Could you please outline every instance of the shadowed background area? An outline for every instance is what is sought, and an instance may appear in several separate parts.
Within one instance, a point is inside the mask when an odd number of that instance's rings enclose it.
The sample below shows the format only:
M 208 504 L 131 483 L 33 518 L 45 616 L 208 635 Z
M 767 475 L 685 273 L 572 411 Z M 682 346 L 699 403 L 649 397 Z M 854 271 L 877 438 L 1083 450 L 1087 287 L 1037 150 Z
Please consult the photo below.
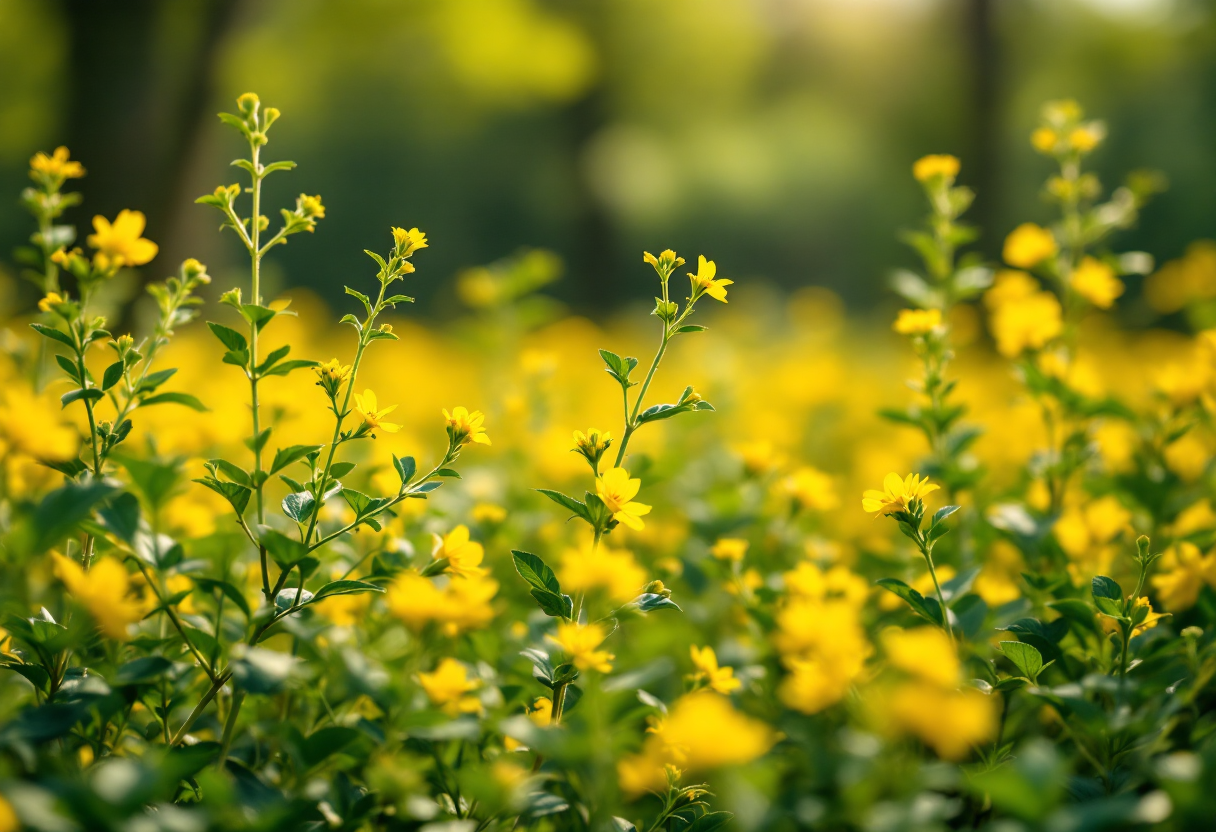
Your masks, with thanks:
M 624 299 L 648 300 L 653 279 L 639 252 L 671 247 L 716 258 L 722 274 L 786 286 L 827 285 L 859 311 L 874 303 L 888 267 L 910 262 L 894 231 L 919 221 L 922 197 L 908 166 L 924 152 L 951 152 L 963 157 L 962 181 L 980 192 L 972 219 L 986 229 L 981 249 L 995 259 L 1001 238 L 1018 220 L 1048 220 L 1052 211 L 1016 182 L 1041 180 L 1049 166 L 1026 142 L 1042 100 L 1069 96 L 1111 124 L 1111 139 L 1093 160 L 1109 188 L 1120 171 L 1147 166 L 1164 172 L 1172 184 L 1121 244 L 1174 258 L 1196 237 L 1210 236 L 1216 189 L 1216 24 L 1210 4 L 1196 0 L 665 0 L 343 0 L 130 0 L 123 2 L 0 0 L 0 194 L 19 191 L 31 153 L 66 143 L 90 172 L 79 184 L 87 206 L 67 216 L 84 229 L 91 214 L 141 209 L 162 252 L 145 276 L 156 279 L 187 255 L 206 260 L 219 277 L 242 261 L 233 237 L 216 235 L 214 213 L 192 201 L 219 181 L 239 181 L 227 164 L 242 148 L 213 115 L 246 90 L 284 111 L 266 156 L 299 162 L 299 173 L 268 184 L 271 206 L 290 204 L 297 188 L 323 195 L 329 214 L 313 239 L 277 251 L 268 264 L 269 289 L 301 284 L 332 300 L 355 275 L 370 272 L 363 248 L 382 248 L 390 225 L 420 226 L 432 239 L 410 291 L 420 299 L 413 312 L 445 317 L 457 309 L 452 274 L 529 246 L 553 249 L 566 263 L 566 276 L 551 292 L 577 312 L 595 314 Z M 25 239 L 28 223 L 14 199 L 0 203 L 0 263 Z

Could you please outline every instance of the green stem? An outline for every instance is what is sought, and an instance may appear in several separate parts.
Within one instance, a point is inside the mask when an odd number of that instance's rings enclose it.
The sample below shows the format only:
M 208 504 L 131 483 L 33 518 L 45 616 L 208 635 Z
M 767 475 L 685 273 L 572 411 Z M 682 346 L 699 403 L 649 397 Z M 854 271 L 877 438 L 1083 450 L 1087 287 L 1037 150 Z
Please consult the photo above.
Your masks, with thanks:
M 669 327 L 665 324 L 660 346 L 655 355 L 635 401 L 632 413 L 627 413 L 625 429 L 615 462 L 613 467 L 621 467 L 629 441 L 633 433 L 637 428 L 636 420 L 651 382 L 664 355 L 671 336 Z
M 947 633 L 953 646 L 955 643 L 955 638 L 949 620 L 949 610 L 946 604 L 936 571 L 931 552 L 931 547 L 923 543 L 921 545 L 921 551 L 927 563 L 941 609 L 943 620 L 943 626 Z
M 245 697 L 245 691 L 238 689 L 233 695 L 231 704 L 221 740 L 221 746 L 216 765 L 221 771 L 225 767 L 242 703 Z

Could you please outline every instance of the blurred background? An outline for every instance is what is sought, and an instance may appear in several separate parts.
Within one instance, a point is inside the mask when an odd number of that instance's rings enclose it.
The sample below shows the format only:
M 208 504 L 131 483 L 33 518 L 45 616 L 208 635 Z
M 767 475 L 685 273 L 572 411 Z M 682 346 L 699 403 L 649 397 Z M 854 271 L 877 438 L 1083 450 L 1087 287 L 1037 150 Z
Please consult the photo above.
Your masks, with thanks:
M 244 258 L 231 235 L 217 235 L 215 211 L 192 204 L 195 197 L 239 177 L 227 164 L 241 152 L 239 140 L 214 117 L 247 90 L 283 111 L 266 157 L 298 161 L 299 172 L 270 179 L 270 205 L 289 205 L 299 191 L 322 194 L 329 213 L 314 237 L 276 251 L 268 268 L 271 289 L 305 285 L 332 301 L 346 284 L 373 271 L 361 250 L 386 248 L 389 225 L 420 226 L 432 238 L 410 290 L 420 301 L 408 314 L 447 317 L 459 312 L 453 275 L 528 247 L 550 248 L 563 259 L 566 275 L 550 292 L 577 313 L 597 315 L 626 300 L 649 301 L 653 277 L 640 252 L 672 247 L 691 258 L 702 251 L 718 261 L 720 275 L 783 287 L 828 286 L 856 312 L 893 302 L 881 287 L 888 268 L 914 262 L 895 233 L 920 221 L 922 196 L 908 169 L 920 154 L 946 151 L 963 157 L 962 181 L 980 192 L 971 218 L 985 229 L 981 250 L 995 259 L 1004 234 L 1018 222 L 1052 217 L 1035 191 L 1049 169 L 1026 141 L 1044 99 L 1074 96 L 1111 126 L 1110 140 L 1093 159 L 1108 188 L 1134 167 L 1159 168 L 1172 184 L 1120 244 L 1172 259 L 1194 238 L 1211 236 L 1216 192 L 1216 13 L 1208 0 L 499 0 L 0 0 L 0 196 L 0 267 L 16 273 L 8 254 L 31 230 L 17 199 L 31 154 L 66 143 L 89 171 L 79 185 L 86 203 L 67 217 L 83 229 L 93 214 L 136 208 L 149 215 L 148 235 L 162 246 L 146 278 L 160 278 L 186 255 L 205 260 L 221 282 Z

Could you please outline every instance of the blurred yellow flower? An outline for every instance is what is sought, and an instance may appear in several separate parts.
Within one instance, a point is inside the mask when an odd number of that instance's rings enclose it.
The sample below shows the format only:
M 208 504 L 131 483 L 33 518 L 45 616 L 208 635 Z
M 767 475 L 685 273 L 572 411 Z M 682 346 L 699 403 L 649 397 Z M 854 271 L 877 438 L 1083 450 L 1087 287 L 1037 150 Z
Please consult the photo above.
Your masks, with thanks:
M 1006 263 L 1017 268 L 1029 269 L 1058 253 L 1058 246 L 1050 230 L 1041 227 L 1033 223 L 1024 223 L 1016 228 L 1006 237 L 1003 250 L 1003 257 Z
M 1090 256 L 1086 256 L 1072 273 L 1071 280 L 1072 289 L 1096 307 L 1102 309 L 1109 309 L 1116 299 L 1124 293 L 1124 286 L 1110 266 Z
M 450 657 L 445 657 L 433 672 L 418 674 L 418 681 L 430 701 L 450 716 L 462 714 L 480 713 L 483 709 L 479 698 L 470 694 L 479 687 L 479 681 L 468 677 L 465 665 Z
M 88 237 L 88 242 L 97 252 L 98 265 L 104 269 L 144 265 L 153 259 L 158 252 L 158 245 L 141 237 L 146 224 L 146 218 L 142 212 L 123 209 L 112 223 L 100 214 L 93 218 L 94 233 Z
M 1087 153 L 1095 149 L 1105 136 L 1105 130 L 1100 122 L 1092 122 L 1088 124 L 1079 126 L 1070 131 L 1068 135 L 1068 140 L 1070 147 L 1083 153 Z
M 325 216 L 325 209 L 320 195 L 314 195 L 300 194 L 297 200 L 298 209 L 302 216 L 311 219 L 323 219 Z M 313 228 L 311 225 L 308 230 L 313 232 Z
M 839 499 L 836 493 L 832 476 L 812 467 L 803 466 L 786 478 L 784 485 L 786 492 L 791 495 L 802 509 L 817 511 L 829 511 L 839 506 Z
M 995 736 L 998 723 L 997 707 L 994 698 L 973 689 L 953 690 L 922 682 L 911 682 L 899 686 L 889 695 L 874 704 L 885 713 L 879 719 L 900 730 L 912 733 L 944 759 L 961 760 L 967 757 L 974 745 L 991 740 Z
M 487 570 L 480 565 L 484 557 L 484 549 L 481 543 L 471 540 L 468 527 L 462 524 L 457 526 L 444 536 L 433 532 L 433 543 L 432 558 L 437 561 L 446 557 L 449 561 L 447 571 L 454 575 L 465 577 L 473 577 L 485 574 Z
M 627 470 L 619 467 L 611 469 L 596 479 L 597 494 L 616 521 L 634 530 L 644 529 L 644 523 L 640 518 L 651 512 L 651 506 L 632 501 L 641 487 L 641 479 L 631 479 Z
M 695 668 L 694 681 L 700 683 L 703 679 L 708 687 L 720 694 L 728 694 L 740 688 L 742 684 L 740 680 L 734 677 L 734 670 L 730 667 L 720 667 L 714 650 L 708 646 L 701 648 L 691 644 L 690 649 L 691 658 Z
M 552 723 L 552 700 L 548 697 L 536 697 L 528 711 L 528 717 L 536 724 L 541 727 L 546 727 Z
M 69 160 L 70 152 L 66 146 L 58 146 L 49 157 L 45 152 L 38 151 L 31 159 L 29 163 L 31 174 L 35 178 L 40 178 L 36 174 L 47 180 L 59 182 L 66 179 L 79 178 L 85 176 L 86 172 L 80 162 Z
M 745 471 L 750 475 L 755 476 L 766 474 L 780 465 L 783 458 L 770 441 L 763 440 L 741 443 L 734 449 L 743 461 Z
M 475 522 L 491 524 L 498 524 L 504 522 L 508 515 L 507 509 L 497 504 L 485 502 L 479 502 L 473 506 L 470 515 Z
M 616 657 L 612 654 L 598 649 L 608 634 L 600 624 L 585 624 L 562 622 L 558 624 L 556 636 L 546 637 L 561 649 L 565 655 L 580 670 L 595 670 L 602 673 L 609 673 L 612 668 L 611 662 Z
M 698 270 L 696 274 L 688 273 L 691 284 L 691 300 L 695 301 L 703 294 L 725 303 L 727 293 L 726 286 L 733 284 L 733 280 L 723 279 L 715 279 L 716 271 L 716 265 L 714 261 L 709 261 L 702 254 L 698 260 Z
M 1054 294 L 1044 291 L 1037 291 L 1032 294 L 1000 301 L 991 311 L 990 324 L 999 352 L 1006 357 L 1015 357 L 1028 349 L 1041 349 L 1063 332 L 1063 309 Z
M 63 423 L 60 408 L 42 396 L 38 396 L 23 382 L 9 379 L 0 391 L 0 449 L 6 457 L 10 452 L 22 453 L 39 460 L 54 461 L 65 461 L 76 457 L 80 441 L 77 429 Z
M 899 334 L 910 335 L 926 335 L 942 325 L 942 315 L 939 309 L 933 308 L 931 309 L 904 309 L 900 311 L 896 320 L 893 325 L 893 330 Z
M 1135 626 L 1132 631 L 1132 637 L 1141 635 L 1149 629 L 1156 627 L 1161 619 L 1169 615 L 1154 612 L 1149 599 L 1145 595 L 1136 599 L 1134 608 L 1148 607 L 1148 612 L 1143 621 Z M 1112 634 L 1120 632 L 1119 622 L 1115 619 L 1100 613 L 1096 616 L 1104 631 Z
M 1150 582 L 1165 609 L 1172 611 L 1183 611 L 1194 606 L 1204 585 L 1216 587 L 1216 551 L 1204 555 L 1194 543 L 1182 541 L 1168 548 L 1159 562 L 1157 573 L 1150 577 Z
M 148 611 L 148 604 L 134 594 L 134 585 L 128 572 L 117 559 L 106 557 L 96 559 L 87 573 L 80 565 L 58 553 L 53 553 L 54 573 L 64 584 L 72 596 L 86 608 L 100 629 L 107 637 L 117 640 L 125 640 L 129 637 L 128 626 L 140 621 Z
M 923 501 L 926 496 L 939 488 L 936 484 L 930 483 L 927 477 L 923 478 L 914 473 L 910 474 L 903 478 L 893 472 L 888 474 L 884 480 L 884 491 L 868 490 L 863 494 L 862 508 L 867 512 L 889 515 L 907 510 L 911 502 L 918 499 Z
M 952 687 L 958 684 L 961 665 L 954 645 L 947 634 L 940 628 L 925 626 L 906 630 L 890 628 L 882 633 L 881 641 L 889 664 L 907 673 L 943 687 Z
M 1059 137 L 1056 131 L 1048 127 L 1039 127 L 1032 132 L 1030 141 L 1035 150 L 1044 154 L 1049 154 L 1053 153 L 1057 144 Z
M 11 804 L 11 803 L 0 794 L 0 832 L 18 832 L 21 827 L 21 822 Z
M 588 542 L 579 548 L 568 548 L 562 554 L 559 564 L 558 573 L 562 586 L 572 592 L 589 592 L 596 589 L 604 589 L 609 597 L 616 601 L 625 602 L 635 598 L 647 581 L 647 573 L 636 561 L 632 553 L 626 550 L 614 549 L 602 544 L 596 548 Z
M 741 561 L 745 556 L 750 544 L 746 539 L 738 538 L 719 538 L 710 549 L 710 554 L 718 560 Z
M 469 411 L 463 407 L 455 407 L 451 413 L 446 409 L 442 410 L 446 422 L 448 435 L 453 446 L 465 445 L 471 442 L 486 445 L 492 444 L 483 427 L 484 415 L 479 411 Z
M 342 627 L 352 627 L 364 620 L 372 599 L 372 593 L 355 593 L 357 594 L 334 595 L 328 596 L 311 605 L 313 610 L 335 626 Z
M 405 623 L 412 631 L 419 632 L 429 623 L 436 622 L 446 636 L 453 637 L 460 633 L 487 626 L 494 619 L 494 611 L 491 603 L 500 585 L 492 579 L 481 575 L 466 578 L 452 577 L 441 590 L 433 581 L 412 570 L 405 570 L 397 576 L 387 589 L 386 602 L 390 613 Z
M 923 156 L 914 162 L 912 170 L 914 178 L 922 183 L 927 182 L 937 177 L 952 180 L 958 175 L 960 168 L 960 163 L 958 158 L 952 155 L 940 154 Z
M 379 410 L 376 394 L 370 389 L 366 389 L 362 395 L 355 393 L 355 411 L 362 418 L 364 427 L 368 430 L 381 430 L 387 433 L 395 433 L 400 430 L 400 425 L 383 421 L 384 417 L 396 410 L 397 404 Z

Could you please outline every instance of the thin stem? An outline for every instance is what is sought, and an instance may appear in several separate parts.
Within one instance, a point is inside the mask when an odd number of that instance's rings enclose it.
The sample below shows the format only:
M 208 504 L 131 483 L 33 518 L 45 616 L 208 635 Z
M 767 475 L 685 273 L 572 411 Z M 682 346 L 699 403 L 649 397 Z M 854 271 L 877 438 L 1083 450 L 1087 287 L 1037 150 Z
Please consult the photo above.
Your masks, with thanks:
M 630 438 L 637 427 L 637 417 L 641 409 L 642 404 L 652 380 L 665 353 L 670 337 L 670 329 L 665 322 L 662 340 L 637 396 L 632 412 L 627 414 L 625 429 L 615 462 L 613 467 L 621 467 Z M 626 394 L 626 405 L 628 400 Z
M 951 640 L 952 645 L 956 644 L 949 618 L 949 613 L 937 575 L 931 552 L 931 547 L 922 543 L 921 550 L 923 555 L 927 563 L 941 609 L 943 620 L 943 626 Z
M 238 689 L 233 695 L 231 704 L 221 740 L 221 749 L 216 761 L 217 768 L 223 770 L 227 760 L 241 706 L 245 697 L 245 691 Z

